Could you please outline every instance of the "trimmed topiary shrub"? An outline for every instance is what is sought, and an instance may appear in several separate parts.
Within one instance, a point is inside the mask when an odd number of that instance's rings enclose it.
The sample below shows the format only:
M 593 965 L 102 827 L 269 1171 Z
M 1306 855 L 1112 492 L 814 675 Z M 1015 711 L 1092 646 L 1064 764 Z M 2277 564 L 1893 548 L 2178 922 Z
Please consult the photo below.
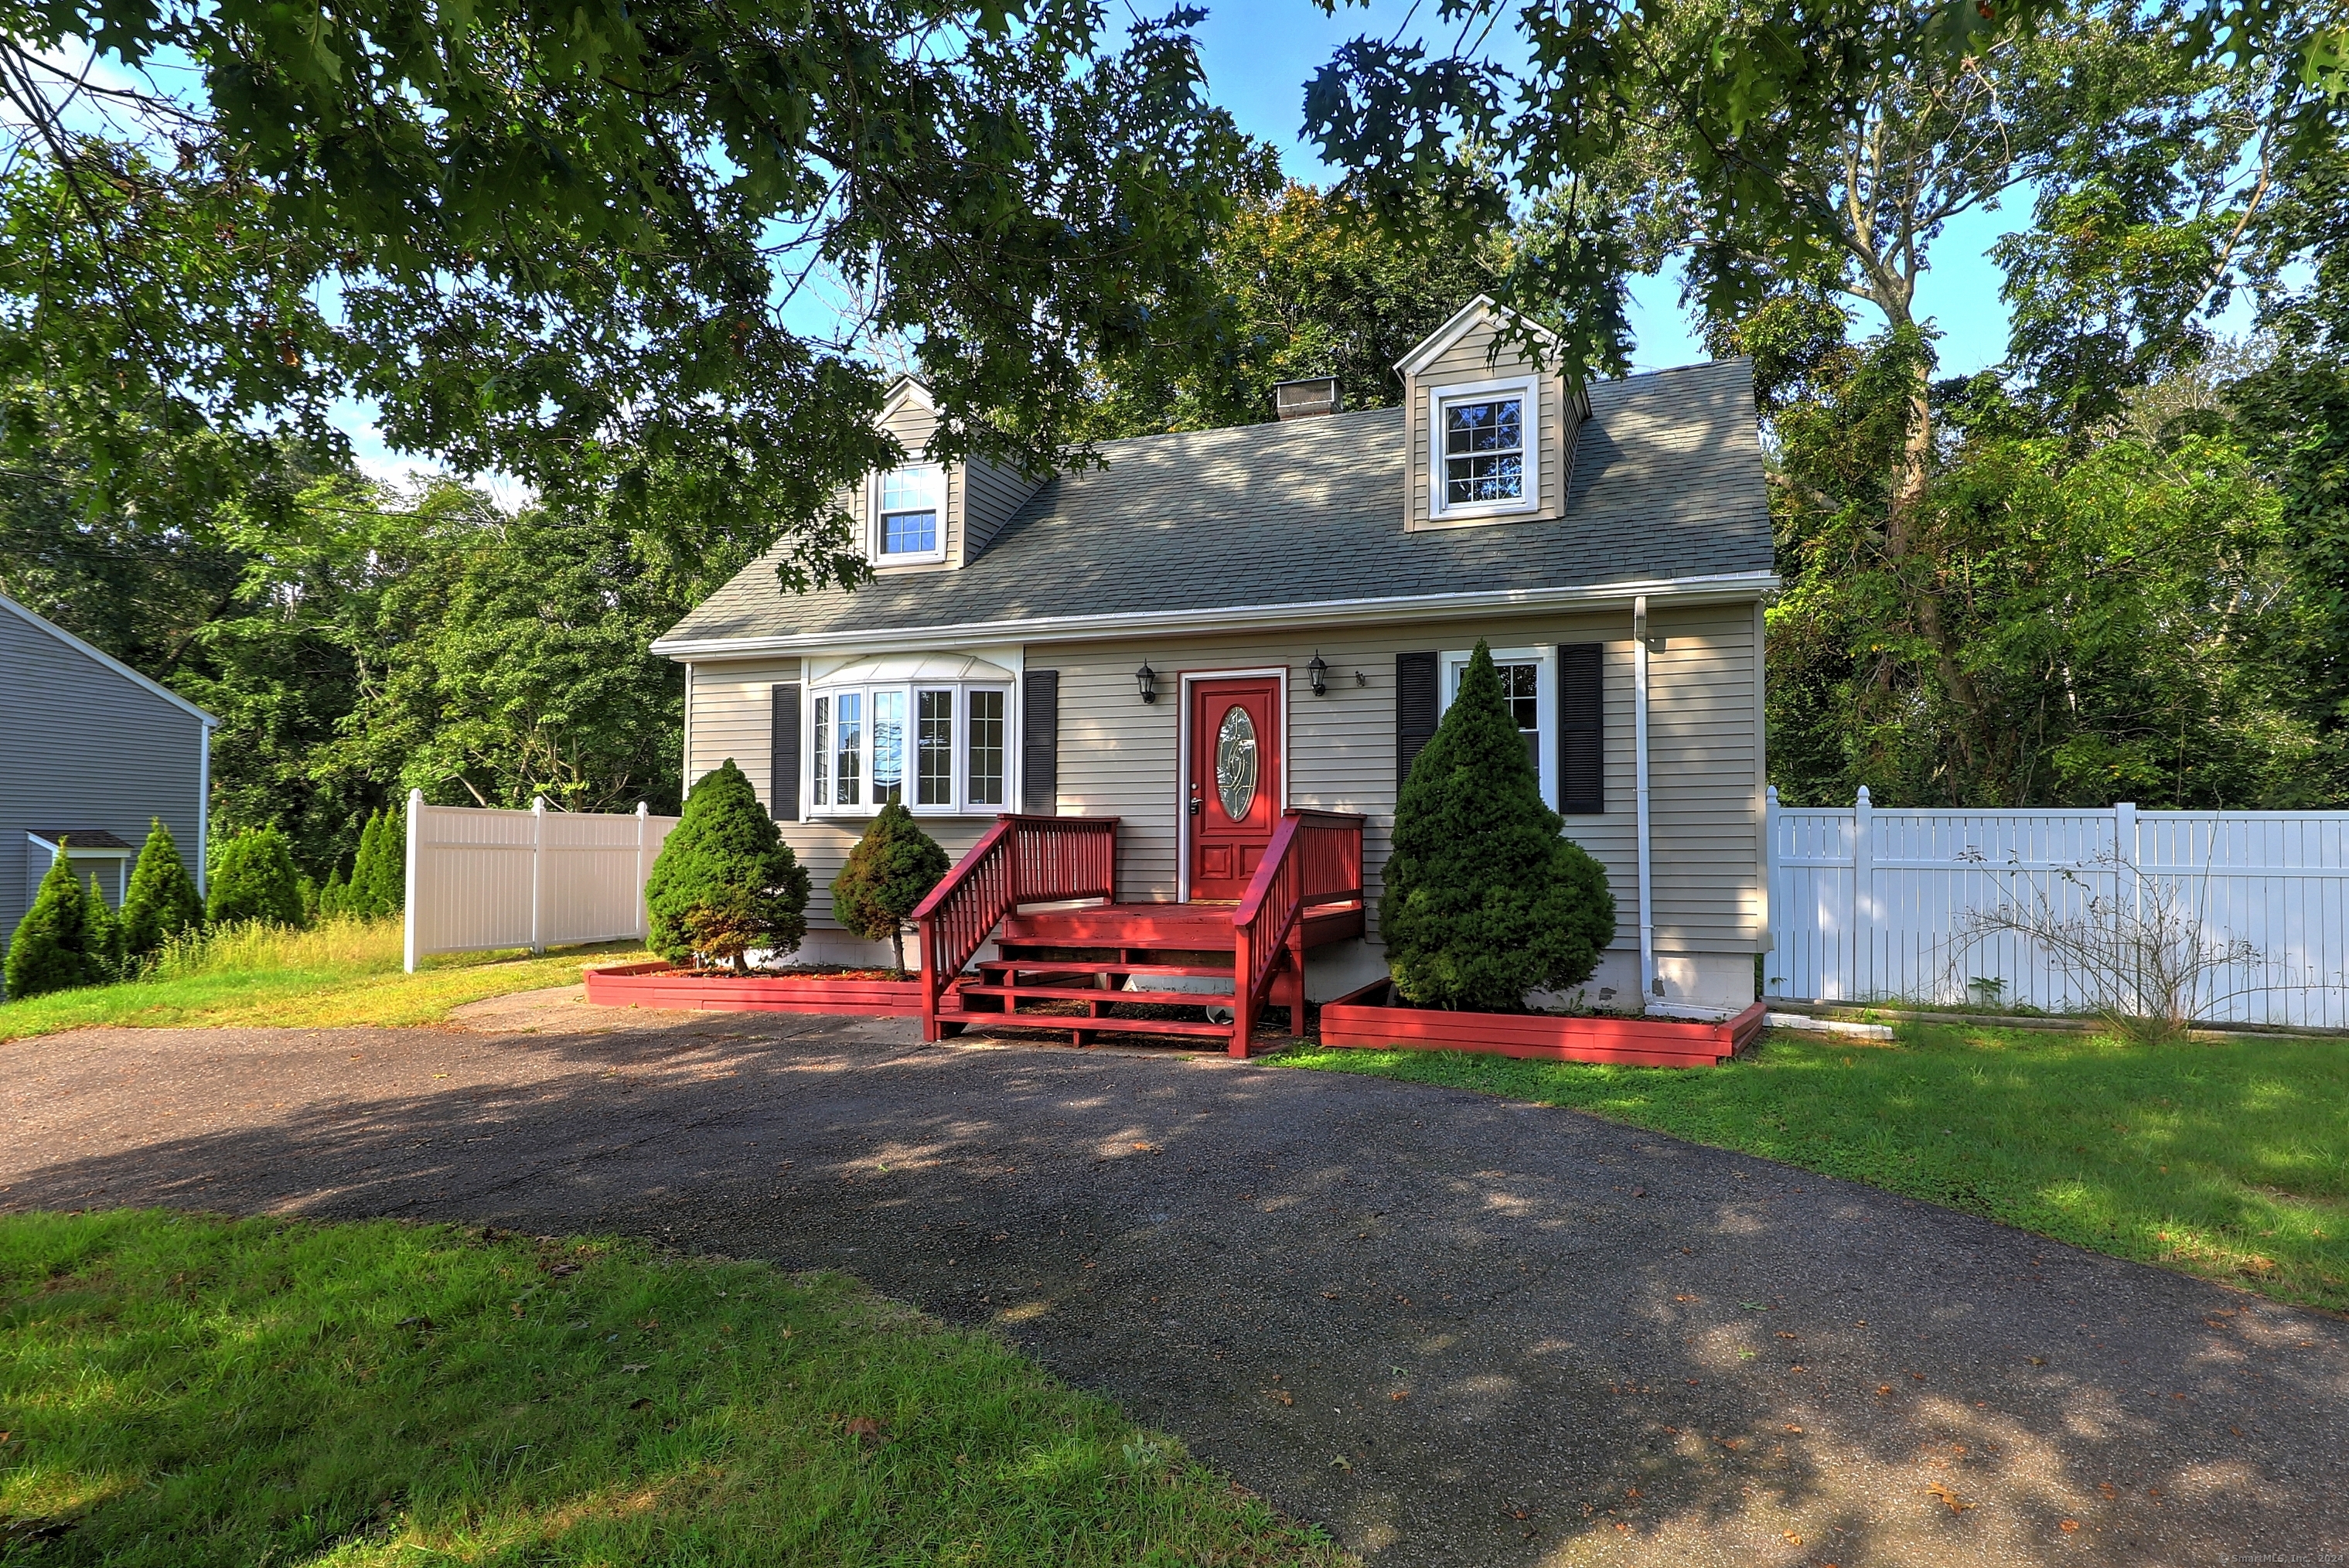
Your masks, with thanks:
M 674 965 L 720 961 L 744 973 L 746 953 L 756 948 L 787 954 L 802 941 L 811 882 L 748 780 L 730 758 L 696 783 L 647 879 L 648 945 Z
M 947 872 L 951 864 L 945 850 L 921 829 L 903 802 L 892 801 L 876 815 L 831 884 L 834 915 L 842 925 L 873 941 L 887 939 L 892 944 L 894 968 L 902 975 L 905 968 L 904 948 L 906 917 Z
M 37 888 L 34 902 L 15 930 L 5 956 L 5 977 L 8 998 L 17 1000 L 94 983 L 102 976 L 94 968 L 88 950 L 88 900 L 61 848 Z
M 202 923 L 204 917 L 204 903 L 168 829 L 155 818 L 132 872 L 119 917 L 126 956 L 142 960 L 158 951 L 168 939 Z
M 260 921 L 294 928 L 304 923 L 304 912 L 297 872 L 284 836 L 272 825 L 238 833 L 223 845 L 210 874 L 207 918 L 213 923 L 234 921 Z
M 1614 932 L 1615 912 L 1603 869 L 1581 847 L 1562 837 L 1563 820 L 1541 799 L 1538 779 L 1505 699 L 1486 645 L 1480 641 L 1436 733 L 1415 759 L 1397 803 L 1392 855 L 1385 868 L 1379 922 L 1396 989 L 1413 1005 L 1495 1012 L 1518 1011 L 1529 991 L 1576 986 L 1588 980 Z

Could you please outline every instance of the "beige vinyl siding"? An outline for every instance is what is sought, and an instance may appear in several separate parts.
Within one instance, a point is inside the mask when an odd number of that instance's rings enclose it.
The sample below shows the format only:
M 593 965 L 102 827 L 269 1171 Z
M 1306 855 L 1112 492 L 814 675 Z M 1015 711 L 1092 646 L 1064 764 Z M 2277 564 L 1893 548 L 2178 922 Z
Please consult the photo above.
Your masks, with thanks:
M 771 686 L 804 678 L 800 659 L 778 659 L 695 663 L 688 686 L 688 779 L 697 779 L 731 757 L 749 777 L 761 801 L 772 808 Z M 780 823 L 784 838 L 811 873 L 812 892 L 807 914 L 811 929 L 839 930 L 832 917 L 829 887 L 863 830 L 863 822 L 803 820 Z M 994 820 L 989 816 L 962 819 L 923 819 L 923 827 L 957 860 L 968 850 Z
M 1516 521 L 1557 517 L 1563 511 L 1570 476 L 1570 458 L 1578 420 L 1562 377 L 1552 373 L 1538 377 L 1538 508 L 1533 511 L 1458 521 L 1430 520 L 1432 444 L 1428 415 L 1431 390 L 1447 386 L 1474 384 L 1527 374 L 1534 364 L 1519 351 L 1508 346 L 1488 361 L 1497 335 L 1494 325 L 1482 321 L 1418 375 L 1405 378 L 1407 476 L 1405 516 L 1407 528 L 1500 525 Z
M 1651 613 L 1651 635 L 1665 637 L 1666 646 L 1651 655 L 1650 738 L 1651 857 L 1658 949 L 1689 952 L 1759 950 L 1764 895 L 1759 877 L 1763 804 L 1756 767 L 1761 731 L 1755 699 L 1754 615 L 1746 605 Z
M 1288 805 L 1364 813 L 1366 875 L 1373 912 L 1391 840 L 1395 789 L 1394 659 L 1398 652 L 1464 650 L 1481 637 L 1498 648 L 1605 642 L 1607 812 L 1567 817 L 1567 832 L 1605 865 L 1618 903 L 1617 951 L 1636 951 L 1639 934 L 1632 647 L 1629 611 L 1398 625 L 1359 624 L 1323 632 L 1029 645 L 1026 667 L 1060 671 L 1059 811 L 1120 817 L 1119 897 L 1138 902 L 1176 898 L 1182 803 L 1179 748 L 1185 673 L 1286 669 Z M 1667 644 L 1651 658 L 1651 843 L 1658 951 L 1750 954 L 1763 934 L 1754 620 L 1750 604 L 1653 613 L 1650 630 Z M 732 755 L 769 799 L 770 686 L 800 675 L 796 660 L 697 664 L 690 689 L 694 776 Z M 785 823 L 785 833 L 814 878 L 811 925 L 830 929 L 828 886 L 862 828 L 856 821 Z M 990 817 L 925 820 L 924 826 L 957 859 L 987 830 Z M 1132 672 L 1146 658 L 1159 673 L 1157 703 L 1141 703 Z M 1329 665 L 1327 696 L 1313 696 L 1304 668 L 1318 650 Z M 1557 746 L 1553 712 L 1544 748 Z
M 962 482 L 957 552 L 950 558 L 957 566 L 980 554 L 1038 488 L 1040 481 L 1032 481 L 1011 470 L 976 457 L 959 467 Z
M 1139 900 L 1176 897 L 1181 802 L 1179 737 L 1183 674 L 1259 668 L 1288 669 L 1288 805 L 1365 813 L 1366 875 L 1375 907 L 1378 871 L 1390 853 L 1394 788 L 1394 655 L 1401 651 L 1458 651 L 1482 637 L 1499 647 L 1605 641 L 1607 812 L 1567 818 L 1567 833 L 1605 864 L 1618 903 L 1619 943 L 1637 944 L 1638 913 L 1632 643 L 1628 613 L 1361 628 L 1305 637 L 1284 634 L 1201 640 L 1030 645 L 1028 667 L 1061 670 L 1060 810 L 1121 817 L 1120 897 Z M 1674 951 L 1754 951 L 1760 934 L 1759 804 L 1755 792 L 1751 611 L 1737 605 L 1716 613 L 1654 615 L 1651 628 L 1669 640 L 1651 667 L 1651 841 L 1659 948 Z M 1146 656 L 1160 675 L 1158 703 L 1140 703 L 1131 672 Z M 1327 696 L 1313 696 L 1303 667 L 1317 650 L 1330 665 Z
M 802 663 L 796 657 L 692 664 L 688 675 L 686 776 L 688 787 L 730 758 L 745 772 L 761 801 L 772 809 L 771 733 L 773 685 L 801 680 Z

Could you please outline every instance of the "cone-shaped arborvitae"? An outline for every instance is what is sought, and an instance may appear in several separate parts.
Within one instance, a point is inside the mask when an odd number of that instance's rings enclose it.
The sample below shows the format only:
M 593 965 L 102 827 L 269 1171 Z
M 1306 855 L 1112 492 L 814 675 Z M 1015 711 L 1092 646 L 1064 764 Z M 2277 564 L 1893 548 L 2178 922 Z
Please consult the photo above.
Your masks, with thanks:
M 892 801 L 876 815 L 831 884 L 835 917 L 842 925 L 872 940 L 890 940 L 895 970 L 905 971 L 904 946 L 906 918 L 947 872 L 951 864 L 944 849 L 924 830 L 903 803 Z
M 211 922 L 261 921 L 285 926 L 301 926 L 305 918 L 298 875 L 284 836 L 273 826 L 240 832 L 223 845 L 210 875 L 207 917 Z
M 741 972 L 748 951 L 789 952 L 803 939 L 810 880 L 744 775 L 730 758 L 696 783 L 647 879 L 648 944 L 675 965 L 695 960 L 726 962 Z
M 98 979 L 88 953 L 88 901 L 62 845 L 36 890 L 34 902 L 15 930 L 5 956 L 5 975 L 8 998 L 15 1000 L 90 984 Z
M 202 923 L 204 903 L 168 829 L 155 818 L 135 866 L 120 913 L 123 945 L 129 958 L 145 958 L 156 953 L 169 939 Z
M 1503 695 L 1488 648 L 1479 642 L 1440 727 L 1414 761 L 1397 803 L 1392 855 L 1386 865 L 1379 923 L 1396 988 L 1413 1004 L 1484 1011 L 1517 1011 L 1530 991 L 1574 986 L 1588 980 L 1614 931 L 1614 906 L 1602 867 L 1562 833 L 1563 820 L 1541 799 L 1538 778 Z

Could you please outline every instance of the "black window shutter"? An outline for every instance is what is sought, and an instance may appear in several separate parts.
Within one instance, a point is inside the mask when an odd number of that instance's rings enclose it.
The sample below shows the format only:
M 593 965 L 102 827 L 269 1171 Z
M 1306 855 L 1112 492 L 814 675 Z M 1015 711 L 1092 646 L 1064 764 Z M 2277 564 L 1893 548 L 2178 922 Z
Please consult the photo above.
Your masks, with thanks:
M 1604 769 L 1604 645 L 1599 642 L 1558 645 L 1558 670 L 1560 812 L 1567 814 L 1599 814 L 1605 811 Z
M 802 816 L 800 785 L 802 768 L 802 685 L 796 682 L 777 684 L 771 687 L 771 812 L 776 821 L 795 821 Z
M 1022 713 L 1022 810 L 1030 814 L 1057 815 L 1058 670 L 1030 669 L 1024 673 Z
M 1433 736 L 1439 721 L 1438 654 L 1433 651 L 1399 653 L 1396 656 L 1396 784 L 1399 794 L 1416 757 Z

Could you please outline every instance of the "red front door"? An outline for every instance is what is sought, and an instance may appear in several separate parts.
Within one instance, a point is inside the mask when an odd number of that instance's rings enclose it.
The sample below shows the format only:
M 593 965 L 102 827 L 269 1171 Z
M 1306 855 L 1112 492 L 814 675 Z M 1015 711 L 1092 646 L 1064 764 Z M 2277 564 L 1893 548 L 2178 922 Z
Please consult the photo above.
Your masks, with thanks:
M 1195 901 L 1238 901 L 1257 870 L 1279 815 L 1282 787 L 1279 719 L 1281 686 L 1276 678 L 1255 677 L 1193 682 L 1187 719 L 1190 775 L 1188 781 L 1189 897 Z

